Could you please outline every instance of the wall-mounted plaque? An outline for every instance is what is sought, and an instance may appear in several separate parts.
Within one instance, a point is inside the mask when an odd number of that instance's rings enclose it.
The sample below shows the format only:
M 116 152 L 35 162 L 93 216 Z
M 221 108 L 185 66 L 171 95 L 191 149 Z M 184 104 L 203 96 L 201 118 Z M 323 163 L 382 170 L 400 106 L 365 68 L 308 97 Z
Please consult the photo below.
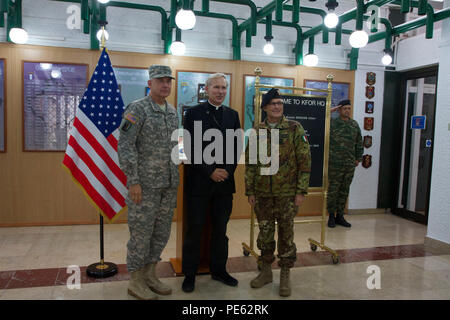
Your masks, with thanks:
M 24 126 L 24 151 L 65 151 L 69 135 L 70 128 L 75 117 L 75 111 L 80 101 L 87 86 L 88 70 L 88 65 L 84 65 L 38 62 L 23 62 Z

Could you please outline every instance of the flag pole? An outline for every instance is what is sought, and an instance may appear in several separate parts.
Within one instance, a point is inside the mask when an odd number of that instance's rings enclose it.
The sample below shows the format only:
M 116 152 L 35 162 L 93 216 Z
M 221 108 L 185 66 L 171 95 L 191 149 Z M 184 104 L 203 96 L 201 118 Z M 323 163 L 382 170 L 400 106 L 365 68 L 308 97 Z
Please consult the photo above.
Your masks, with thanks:
M 105 278 L 113 276 L 118 273 L 118 269 L 116 264 L 109 262 L 104 262 L 104 223 L 102 214 L 100 212 L 100 262 L 92 264 L 88 266 L 86 272 L 88 276 L 95 278 Z M 100 50 L 101 49 L 105 48 L 105 35 L 104 37 L 105 25 L 108 23 L 105 21 L 98 21 L 102 28 L 102 34 Z

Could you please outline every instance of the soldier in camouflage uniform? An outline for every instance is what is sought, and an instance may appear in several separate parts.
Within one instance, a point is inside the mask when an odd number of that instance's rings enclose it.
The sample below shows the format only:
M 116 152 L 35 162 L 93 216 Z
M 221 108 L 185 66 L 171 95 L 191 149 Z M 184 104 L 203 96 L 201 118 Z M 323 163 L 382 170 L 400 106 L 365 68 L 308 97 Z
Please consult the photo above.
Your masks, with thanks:
M 351 110 L 351 104 L 350 100 L 342 100 L 335 109 L 339 111 L 339 117 L 331 121 L 330 130 L 330 145 L 328 175 L 329 182 L 327 202 L 327 207 L 329 214 L 328 227 L 333 228 L 338 224 L 348 228 L 352 226 L 344 218 L 344 210 L 355 169 L 362 160 L 363 148 L 361 131 L 357 122 L 350 118 Z
M 158 297 L 151 291 L 164 295 L 171 294 L 171 288 L 164 284 L 156 278 L 155 269 L 157 262 L 161 260 L 160 256 L 167 243 L 170 235 L 173 213 L 176 206 L 179 177 L 178 166 L 170 160 L 173 147 L 177 147 L 178 141 L 171 141 L 172 132 L 178 128 L 178 118 L 175 108 L 165 100 L 170 95 L 173 77 L 169 66 L 153 65 L 149 68 L 149 78 L 148 85 L 151 90 L 150 95 L 129 104 L 123 114 L 118 145 L 118 153 L 120 166 L 127 177 L 127 185 L 129 192 L 126 202 L 128 209 L 128 222 L 130 234 L 130 239 L 127 246 L 127 268 L 131 275 L 128 293 L 140 299 L 154 299 Z
M 274 236 L 275 232 L 275 220 L 278 225 L 278 264 L 281 268 L 279 295 L 284 296 L 289 296 L 291 292 L 289 281 L 289 273 L 296 260 L 296 246 L 294 242 L 294 218 L 308 191 L 310 176 L 311 158 L 309 145 L 305 131 L 300 123 L 286 119 L 283 115 L 283 103 L 278 90 L 272 89 L 264 95 L 261 107 L 267 114 L 267 119 L 256 127 L 258 146 L 258 155 L 267 148 L 267 156 L 271 155 L 271 135 L 275 134 L 275 128 L 279 133 L 278 150 L 279 154 L 278 161 L 279 167 L 277 172 L 266 175 L 260 170 L 271 165 L 264 165 L 258 160 L 255 164 L 255 159 L 251 159 L 252 137 L 250 137 L 246 152 L 246 166 L 245 175 L 246 193 L 250 205 L 254 207 L 259 226 L 259 233 L 256 246 L 262 251 L 258 261 L 261 268 L 261 273 L 251 281 L 251 288 L 259 288 L 272 281 L 272 274 L 271 265 L 274 260 L 275 244 Z M 258 130 L 265 129 L 268 141 L 264 144 L 264 138 L 259 141 L 263 133 Z

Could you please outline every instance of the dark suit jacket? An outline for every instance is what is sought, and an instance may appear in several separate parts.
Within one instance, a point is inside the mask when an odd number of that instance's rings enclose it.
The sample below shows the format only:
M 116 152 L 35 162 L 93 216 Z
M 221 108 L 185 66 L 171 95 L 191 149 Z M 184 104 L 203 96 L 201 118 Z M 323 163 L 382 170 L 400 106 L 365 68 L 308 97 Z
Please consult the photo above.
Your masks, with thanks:
M 189 163 L 185 167 L 186 171 L 185 191 L 191 195 L 210 195 L 214 192 L 218 194 L 230 194 L 235 193 L 235 188 L 234 173 L 238 163 L 242 149 L 242 140 L 240 141 L 236 138 L 227 140 L 225 129 L 241 129 L 238 113 L 230 108 L 222 106 L 222 126 L 216 121 L 206 102 L 191 108 L 186 111 L 184 129 L 190 133 L 191 139 L 191 143 L 184 138 L 184 147 Z M 223 162 L 208 164 L 203 157 L 203 152 L 208 145 L 214 142 L 214 138 L 210 141 L 203 141 L 203 135 L 207 129 L 217 129 L 221 131 L 223 140 Z M 215 182 L 209 177 L 216 168 L 224 168 L 229 174 L 228 178 L 222 182 Z M 201 163 L 196 164 L 194 154 L 195 144 L 202 140 L 201 153 L 202 151 Z M 202 126 L 201 137 L 194 136 L 194 121 L 201 121 Z M 226 154 L 227 144 L 233 145 L 234 154 L 233 161 L 227 161 Z

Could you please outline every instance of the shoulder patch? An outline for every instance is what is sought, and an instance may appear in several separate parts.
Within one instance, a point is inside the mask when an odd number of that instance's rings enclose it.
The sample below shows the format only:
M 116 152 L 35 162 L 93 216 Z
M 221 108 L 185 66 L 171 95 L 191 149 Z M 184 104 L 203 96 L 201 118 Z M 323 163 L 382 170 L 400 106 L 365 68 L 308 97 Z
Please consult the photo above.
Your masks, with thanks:
M 124 118 L 133 124 L 135 124 L 138 119 L 133 114 L 129 113 L 124 117 Z

